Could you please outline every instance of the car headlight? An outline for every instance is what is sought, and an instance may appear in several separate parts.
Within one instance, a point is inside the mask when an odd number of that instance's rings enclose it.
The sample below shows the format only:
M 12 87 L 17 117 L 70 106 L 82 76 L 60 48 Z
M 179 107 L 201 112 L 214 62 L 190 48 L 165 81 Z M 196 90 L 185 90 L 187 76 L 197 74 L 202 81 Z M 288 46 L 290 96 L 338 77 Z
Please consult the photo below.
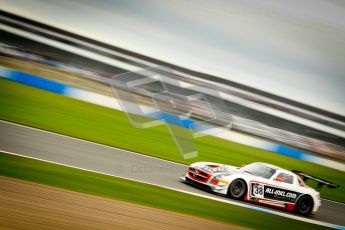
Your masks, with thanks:
M 223 174 L 213 177 L 213 179 L 211 181 L 212 184 L 215 185 L 224 186 L 228 184 L 229 182 L 225 180 L 223 180 L 223 178 L 231 174 Z

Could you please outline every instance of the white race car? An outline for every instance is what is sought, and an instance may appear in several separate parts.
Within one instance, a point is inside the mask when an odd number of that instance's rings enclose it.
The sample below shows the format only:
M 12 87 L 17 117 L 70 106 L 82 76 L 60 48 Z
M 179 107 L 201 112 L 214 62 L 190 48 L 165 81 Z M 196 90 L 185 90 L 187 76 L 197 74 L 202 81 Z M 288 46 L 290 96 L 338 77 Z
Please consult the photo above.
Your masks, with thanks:
M 320 196 L 319 192 L 305 184 L 304 181 L 308 179 L 315 180 L 318 184 L 318 189 L 325 185 L 331 189 L 339 186 L 332 183 L 310 175 L 297 171 L 289 171 L 276 166 L 264 163 L 253 163 L 242 167 L 238 167 L 208 162 L 198 162 L 190 165 L 187 170 L 186 174 L 179 178 L 184 182 L 235 199 L 258 203 L 290 211 L 295 211 L 300 214 L 304 215 L 315 214 L 318 210 L 321 204 Z

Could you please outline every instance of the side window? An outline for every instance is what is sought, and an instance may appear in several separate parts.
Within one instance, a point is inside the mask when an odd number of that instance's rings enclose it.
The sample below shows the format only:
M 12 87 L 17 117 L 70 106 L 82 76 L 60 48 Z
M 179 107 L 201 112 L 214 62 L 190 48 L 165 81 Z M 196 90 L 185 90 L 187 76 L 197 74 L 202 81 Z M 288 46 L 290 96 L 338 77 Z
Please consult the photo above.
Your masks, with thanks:
M 298 177 L 296 178 L 298 178 L 298 182 L 300 186 L 305 187 L 306 187 L 305 182 L 304 184 L 303 180 Z
M 283 173 L 279 173 L 277 177 L 282 179 L 282 182 L 286 183 L 293 184 L 293 176 L 289 174 Z

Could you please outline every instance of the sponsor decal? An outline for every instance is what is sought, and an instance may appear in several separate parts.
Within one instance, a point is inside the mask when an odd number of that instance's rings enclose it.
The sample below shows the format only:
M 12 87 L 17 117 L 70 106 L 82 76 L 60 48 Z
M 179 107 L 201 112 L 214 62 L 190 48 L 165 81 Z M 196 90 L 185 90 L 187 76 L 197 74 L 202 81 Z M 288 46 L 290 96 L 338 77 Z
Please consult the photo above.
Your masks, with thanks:
M 301 194 L 301 193 L 296 192 L 289 190 L 284 189 L 256 183 L 252 183 L 252 187 L 251 192 L 252 196 L 256 197 L 257 198 L 262 198 L 274 200 L 294 203 Z
M 279 188 L 277 188 L 270 186 L 264 185 L 263 194 L 264 198 L 269 199 L 284 201 L 289 202 L 295 202 L 297 199 L 301 194 L 301 193 L 296 192 Z

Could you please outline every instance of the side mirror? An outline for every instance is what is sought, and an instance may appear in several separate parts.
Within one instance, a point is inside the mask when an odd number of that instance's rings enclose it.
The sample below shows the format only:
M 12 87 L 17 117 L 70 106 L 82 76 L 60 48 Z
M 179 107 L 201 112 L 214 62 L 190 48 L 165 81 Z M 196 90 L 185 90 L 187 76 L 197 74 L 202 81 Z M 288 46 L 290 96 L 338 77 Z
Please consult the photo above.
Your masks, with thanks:
M 283 178 L 277 177 L 273 180 L 280 182 L 283 182 L 284 181 Z

